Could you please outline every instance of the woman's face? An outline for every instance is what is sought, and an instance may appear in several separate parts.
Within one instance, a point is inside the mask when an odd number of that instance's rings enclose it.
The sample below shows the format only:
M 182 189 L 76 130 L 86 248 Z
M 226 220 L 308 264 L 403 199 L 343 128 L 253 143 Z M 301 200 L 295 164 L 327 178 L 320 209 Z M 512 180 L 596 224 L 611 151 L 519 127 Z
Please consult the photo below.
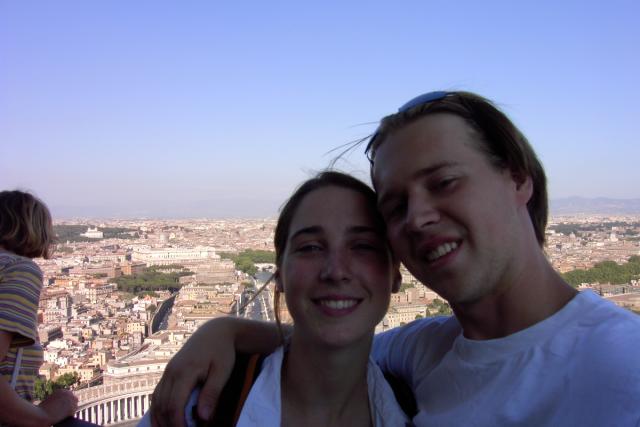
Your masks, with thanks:
M 288 238 L 276 284 L 284 291 L 289 311 L 294 321 L 294 334 L 311 343 L 337 347 L 350 345 L 358 342 L 368 344 L 376 325 L 383 317 L 388 307 L 392 290 L 396 291 L 400 276 L 397 266 L 392 261 L 384 234 L 376 225 L 375 218 L 363 195 L 353 190 L 335 186 L 319 188 L 308 194 L 297 208 L 288 231 Z

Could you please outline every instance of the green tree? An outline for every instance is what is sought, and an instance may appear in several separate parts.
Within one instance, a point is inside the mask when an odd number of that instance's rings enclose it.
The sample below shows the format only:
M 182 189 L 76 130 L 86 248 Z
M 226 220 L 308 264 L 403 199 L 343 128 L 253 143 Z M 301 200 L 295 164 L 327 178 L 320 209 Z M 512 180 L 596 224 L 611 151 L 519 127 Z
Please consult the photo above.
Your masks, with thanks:
M 237 254 L 227 253 L 220 253 L 220 257 L 231 260 L 235 263 L 236 269 L 253 276 L 257 273 L 256 263 L 275 263 L 275 252 L 272 251 L 256 250 L 247 249 Z
M 38 377 L 35 379 L 34 390 L 35 400 L 44 400 L 48 396 L 53 393 L 54 388 L 53 387 L 54 381 L 47 380 L 43 377 Z
M 147 292 L 152 292 L 160 290 L 168 290 L 173 291 L 178 290 L 183 285 L 178 282 L 180 277 L 191 274 L 187 271 L 164 273 L 158 271 L 154 269 L 149 269 L 141 274 L 130 276 L 122 276 L 109 280 L 118 284 L 118 289 L 125 292 L 129 292 L 138 295 Z
M 430 314 L 438 316 L 443 315 L 451 315 L 452 311 L 448 303 L 437 298 L 427 305 Z
M 413 285 L 415 284 L 407 283 L 402 283 L 399 289 L 399 292 L 402 292 L 406 290 L 407 289 L 416 287 Z
M 74 385 L 80 382 L 80 375 L 76 372 L 67 373 L 63 374 L 54 381 L 54 388 L 61 388 L 68 389 Z
M 80 376 L 76 371 L 71 373 L 66 373 L 62 375 L 55 380 L 48 380 L 42 377 L 37 377 L 34 384 L 34 395 L 37 400 L 43 400 L 48 396 L 52 394 L 55 389 L 69 389 L 74 385 L 80 383 Z
M 563 278 L 570 284 L 575 287 L 583 283 L 602 283 L 623 284 L 628 283 L 632 280 L 640 277 L 640 257 L 636 256 L 631 256 L 625 264 L 620 265 L 612 261 L 604 261 L 596 264 L 591 268 L 586 270 L 580 269 L 573 270 L 563 274 Z

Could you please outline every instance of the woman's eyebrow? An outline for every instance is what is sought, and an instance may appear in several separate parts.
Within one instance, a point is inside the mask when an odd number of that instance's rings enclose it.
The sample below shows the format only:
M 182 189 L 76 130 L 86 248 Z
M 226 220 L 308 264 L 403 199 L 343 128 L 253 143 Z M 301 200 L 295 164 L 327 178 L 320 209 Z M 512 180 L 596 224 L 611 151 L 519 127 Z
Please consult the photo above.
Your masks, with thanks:
M 372 226 L 364 225 L 354 225 L 347 228 L 346 233 L 351 234 L 363 234 L 368 233 L 375 234 L 379 234 L 379 230 Z M 290 239 L 294 239 L 300 235 L 313 234 L 317 234 L 322 232 L 323 228 L 320 226 L 310 226 L 308 227 L 304 227 L 292 233 Z
M 354 226 L 352 226 L 348 228 L 347 232 L 351 234 L 359 234 L 368 233 L 379 234 L 379 230 L 372 226 L 358 225 Z
M 310 227 L 305 227 L 298 230 L 291 234 L 290 240 L 291 239 L 293 239 L 300 235 L 305 234 L 316 234 L 321 232 L 322 231 L 322 227 L 318 226 L 308 226 Z

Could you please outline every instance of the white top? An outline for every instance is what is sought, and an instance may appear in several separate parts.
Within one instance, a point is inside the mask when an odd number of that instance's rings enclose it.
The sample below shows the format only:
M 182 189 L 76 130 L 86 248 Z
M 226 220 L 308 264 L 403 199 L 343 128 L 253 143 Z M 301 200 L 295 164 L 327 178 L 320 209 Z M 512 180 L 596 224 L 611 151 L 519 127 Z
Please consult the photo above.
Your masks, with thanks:
M 263 361 L 260 373 L 252 387 L 243 407 L 237 426 L 242 427 L 279 427 L 281 420 L 281 369 L 284 353 L 283 347 L 279 347 L 275 352 L 270 355 Z M 371 416 L 375 427 L 399 427 L 407 425 L 408 419 L 397 402 L 391 388 L 387 382 L 378 366 L 370 358 L 368 363 L 367 378 Z M 185 424 L 189 427 L 196 427 L 196 422 L 192 417 L 193 408 L 197 403 L 199 389 L 193 391 L 185 408 Z M 150 415 L 148 411 L 137 426 L 150 427 Z
M 583 291 L 552 316 L 526 329 L 503 338 L 490 340 L 471 340 L 465 338 L 455 317 L 424 319 L 376 336 L 372 355 L 382 367 L 406 380 L 415 393 L 419 411 L 413 421 L 418 426 L 516 426 L 640 426 L 640 317 L 601 298 L 591 291 Z

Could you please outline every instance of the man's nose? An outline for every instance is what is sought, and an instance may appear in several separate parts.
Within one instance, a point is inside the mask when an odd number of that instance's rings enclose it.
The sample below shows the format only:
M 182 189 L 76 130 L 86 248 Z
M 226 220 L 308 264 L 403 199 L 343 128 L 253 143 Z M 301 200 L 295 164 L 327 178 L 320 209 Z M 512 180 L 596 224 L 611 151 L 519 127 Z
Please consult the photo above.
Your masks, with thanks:
M 406 223 L 407 231 L 423 231 L 425 227 L 435 224 L 440 220 L 440 213 L 437 207 L 426 195 L 421 194 L 419 195 L 415 195 L 408 200 Z

